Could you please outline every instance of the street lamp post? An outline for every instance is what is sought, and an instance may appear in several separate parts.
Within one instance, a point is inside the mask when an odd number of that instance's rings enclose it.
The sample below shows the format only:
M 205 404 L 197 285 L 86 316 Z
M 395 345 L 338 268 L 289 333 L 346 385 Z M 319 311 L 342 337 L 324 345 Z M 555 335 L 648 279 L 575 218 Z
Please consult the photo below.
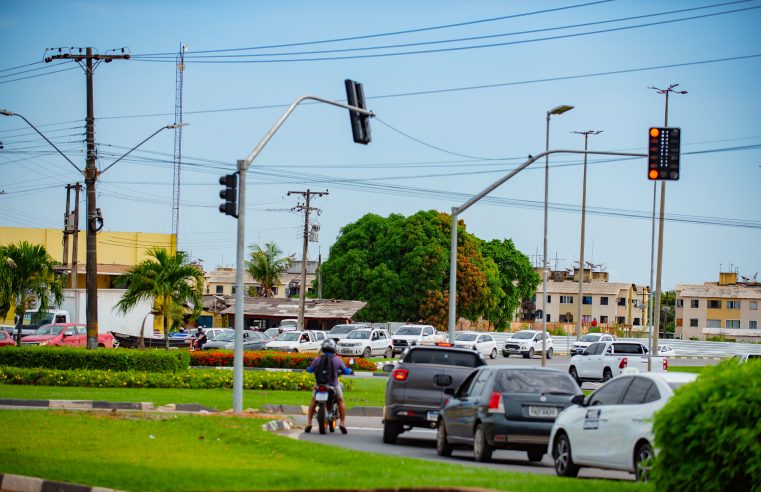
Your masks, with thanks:
M 582 318 L 584 271 L 584 266 L 585 258 L 584 254 L 585 242 L 585 218 L 586 196 L 587 166 L 587 153 L 584 154 L 583 175 L 582 198 L 581 219 L 579 273 L 580 274 L 579 285 L 579 300 L 577 312 L 577 326 L 576 333 L 577 339 L 582 337 Z M 598 135 L 603 130 L 590 131 L 575 131 L 571 133 L 584 135 L 584 150 L 588 151 L 588 137 L 591 135 Z
M 544 221 L 543 244 L 543 295 L 542 304 L 543 308 L 542 321 L 542 357 L 541 364 L 543 368 L 546 364 L 546 326 L 547 308 L 546 304 L 547 294 L 547 241 L 548 219 L 548 188 L 549 166 L 548 168 L 549 153 L 545 157 L 545 171 L 544 194 Z M 546 113 L 546 141 L 545 152 L 549 152 L 549 139 L 550 121 L 551 115 L 560 115 L 574 108 L 573 106 L 566 105 L 562 105 L 552 109 Z

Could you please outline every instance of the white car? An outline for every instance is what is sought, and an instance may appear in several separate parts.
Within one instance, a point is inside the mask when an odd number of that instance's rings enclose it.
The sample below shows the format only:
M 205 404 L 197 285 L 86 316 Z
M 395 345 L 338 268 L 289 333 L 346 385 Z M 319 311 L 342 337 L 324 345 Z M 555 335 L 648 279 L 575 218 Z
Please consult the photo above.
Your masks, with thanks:
M 660 345 L 658 351 L 658 356 L 666 357 L 667 356 L 676 356 L 676 352 L 675 350 L 672 346 L 668 345 Z
M 699 376 L 689 373 L 674 372 L 670 373 L 626 373 L 606 383 L 587 397 L 577 396 L 571 401 L 577 405 L 569 407 L 556 418 L 550 437 L 550 449 L 556 473 L 561 476 L 573 477 L 577 475 L 581 466 L 629 471 L 636 474 L 638 480 L 647 480 L 650 460 L 654 455 L 652 424 L 652 417 L 673 395 L 676 388 L 694 381 Z
M 393 354 L 402 353 L 409 347 L 417 345 L 429 344 L 431 345 L 444 341 L 440 337 L 435 329 L 432 325 L 402 325 L 395 333 L 392 337 Z
M 580 354 L 593 343 L 601 342 L 614 341 L 617 339 L 612 335 L 600 333 L 589 333 L 584 335 L 575 342 L 570 349 L 570 356 Z
M 370 327 L 365 324 L 338 324 L 333 327 L 327 334 L 327 336 L 337 342 L 341 339 L 346 337 L 348 334 L 357 329 L 369 329 Z
M 297 353 L 310 353 L 319 351 L 321 342 L 317 338 L 316 334 L 311 331 L 288 331 L 280 334 L 273 340 L 267 343 L 265 347 L 268 350 L 274 350 Z
M 484 356 L 488 356 L 492 359 L 496 359 L 497 355 L 497 345 L 492 335 L 476 332 L 469 332 L 463 331 L 455 333 L 454 342 L 454 346 L 460 348 L 466 348 L 475 350 Z
M 542 332 L 537 330 L 523 330 L 513 334 L 511 338 L 506 341 L 502 349 L 502 354 L 506 357 L 513 355 L 521 355 L 525 358 L 532 358 L 536 353 L 542 354 Z M 547 333 L 545 343 L 547 354 L 547 358 L 551 359 L 554 353 L 553 342 L 551 336 Z
M 380 329 L 356 329 L 343 338 L 338 341 L 336 351 L 338 355 L 351 356 L 360 356 L 366 358 L 375 355 L 391 358 L 393 353 L 393 349 L 390 337 L 386 330 Z

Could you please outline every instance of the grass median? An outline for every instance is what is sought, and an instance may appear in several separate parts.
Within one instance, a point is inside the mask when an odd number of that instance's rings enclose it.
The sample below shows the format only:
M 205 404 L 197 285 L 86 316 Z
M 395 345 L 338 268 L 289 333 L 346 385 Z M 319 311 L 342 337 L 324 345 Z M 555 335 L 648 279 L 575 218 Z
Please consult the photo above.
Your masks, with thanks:
M 589 492 L 621 490 L 650 490 L 640 484 L 610 481 L 572 479 L 517 473 L 354 451 L 300 441 L 262 431 L 263 420 L 225 416 L 169 415 L 47 411 L 0 410 L 0 417 L 8 429 L 23 429 L 23 432 L 6 432 L 0 442 L 0 472 L 42 477 L 48 479 L 128 490 L 273 490 L 417 487 L 424 486 L 466 486 L 515 491 L 555 490 Z

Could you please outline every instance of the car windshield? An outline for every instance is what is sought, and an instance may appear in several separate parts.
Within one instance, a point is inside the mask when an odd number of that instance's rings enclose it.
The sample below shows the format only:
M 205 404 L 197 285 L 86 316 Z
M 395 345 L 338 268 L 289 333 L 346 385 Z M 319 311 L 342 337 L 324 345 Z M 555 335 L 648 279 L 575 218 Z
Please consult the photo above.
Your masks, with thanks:
M 280 322 L 280 327 L 296 327 L 298 322 L 296 321 L 298 320 L 284 320 Z
M 332 328 L 329 332 L 329 334 L 346 334 L 351 332 L 356 328 L 353 326 L 345 325 L 347 326 L 336 326 Z
M 410 351 L 404 360 L 405 363 L 434 364 L 448 365 L 468 367 L 476 367 L 483 365 L 479 357 L 476 353 L 468 352 L 452 351 L 432 349 L 418 349 Z
M 394 334 L 397 335 L 420 335 L 422 331 L 422 328 L 416 327 L 403 327 L 405 328 L 401 328 Z
M 460 333 L 455 336 L 455 341 L 475 341 L 478 335 L 477 334 L 467 333 Z
M 581 342 L 592 342 L 592 343 L 596 342 L 600 339 L 602 335 L 600 334 L 587 334 L 585 335 L 578 340 Z
M 217 335 L 214 339 L 216 341 L 221 341 L 225 342 L 232 341 L 234 340 L 235 332 L 233 331 L 226 331 Z
M 52 323 L 53 321 L 53 314 L 46 312 L 41 313 L 39 312 L 35 312 L 31 313 L 25 313 L 23 319 L 23 325 L 35 325 L 39 326 Z
M 297 332 L 285 332 L 276 337 L 277 342 L 278 341 L 295 341 L 299 340 L 300 334 Z
M 534 336 L 534 332 L 526 331 L 522 332 L 515 333 L 512 337 L 512 339 L 532 339 Z
M 370 331 L 358 330 L 354 330 L 345 338 L 350 339 L 369 339 L 370 337 Z
M 525 370 L 503 370 L 498 372 L 495 382 L 495 390 L 504 393 L 540 393 L 563 394 L 573 395 L 578 393 L 578 387 L 570 377 L 564 373 L 557 373 L 553 371 Z
M 48 326 L 43 326 L 37 329 L 34 334 L 37 335 L 57 335 L 61 333 L 65 328 L 62 326 L 46 325 Z

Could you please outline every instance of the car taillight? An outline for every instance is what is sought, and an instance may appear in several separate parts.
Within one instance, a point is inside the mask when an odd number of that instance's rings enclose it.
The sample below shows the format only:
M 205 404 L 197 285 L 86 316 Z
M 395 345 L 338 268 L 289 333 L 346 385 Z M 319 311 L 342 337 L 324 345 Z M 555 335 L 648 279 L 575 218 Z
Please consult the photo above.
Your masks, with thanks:
M 498 392 L 492 392 L 489 399 L 488 408 L 488 413 L 505 413 L 503 402 L 502 394 Z
M 619 369 L 623 369 L 627 367 L 628 363 L 628 361 L 626 357 L 623 357 L 619 365 Z
M 409 371 L 405 369 L 395 369 L 392 373 L 392 377 L 396 380 L 400 381 L 404 381 L 407 379 L 408 373 Z
M 317 389 L 319 393 L 320 392 L 326 392 L 327 390 L 326 386 L 322 385 L 319 385 Z
M 663 362 L 663 370 L 666 371 L 668 370 L 668 359 L 664 359 Z
M 435 345 L 442 347 L 453 347 L 453 344 L 448 342 L 439 342 Z

